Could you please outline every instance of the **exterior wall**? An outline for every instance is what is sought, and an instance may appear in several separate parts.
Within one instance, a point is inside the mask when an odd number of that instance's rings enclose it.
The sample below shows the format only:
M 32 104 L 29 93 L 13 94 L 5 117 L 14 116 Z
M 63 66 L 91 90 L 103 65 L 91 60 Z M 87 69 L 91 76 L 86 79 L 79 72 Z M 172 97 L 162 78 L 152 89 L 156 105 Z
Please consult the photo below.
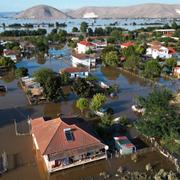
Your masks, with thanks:
M 32 134 L 33 141 L 35 145 L 37 151 L 38 149 L 39 151 L 39 147 L 34 134 Z
M 5 58 L 6 57 L 12 58 L 10 59 L 15 62 L 17 61 L 16 55 L 8 55 L 4 54 Z
M 70 78 L 74 78 L 79 77 L 84 78 L 88 77 L 89 73 L 88 71 L 86 72 L 78 72 L 70 73 Z
M 174 73 L 173 71 L 174 76 L 177 76 L 175 77 L 180 78 L 180 67 L 176 67 L 175 69 L 174 67 Z
M 84 53 L 90 49 L 90 46 L 86 46 L 79 43 L 77 45 L 77 50 L 79 54 L 80 54 Z
M 116 149 L 120 152 L 121 155 L 132 154 L 134 152 L 136 152 L 136 147 L 134 146 L 135 147 L 131 147 L 127 148 L 125 145 L 121 145 L 119 142 L 115 141 L 115 145 Z
M 95 158 L 90 158 L 92 157 L 82 160 L 81 159 L 81 155 L 74 156 L 74 158 L 73 159 L 77 161 L 75 162 L 74 163 L 62 166 L 53 167 L 55 164 L 55 160 L 49 161 L 48 156 L 46 155 L 43 156 L 44 161 L 46 165 L 48 172 L 51 173 L 61 170 L 74 167 L 80 165 L 88 163 L 99 160 L 104 159 L 108 158 L 107 157 L 106 150 L 105 153 Z M 68 157 L 67 158 L 68 160 Z
M 168 49 L 166 48 L 162 48 L 161 51 L 160 51 L 156 49 L 149 48 L 146 50 L 146 54 L 149 55 L 151 55 L 153 59 L 156 59 L 157 57 L 164 58 L 171 58 L 172 56 L 173 55 L 168 53 Z
M 82 65 L 88 67 L 95 67 L 96 65 L 96 59 L 88 58 L 89 59 L 84 59 L 82 60 L 77 58 L 73 56 L 72 57 L 72 65 L 75 67 L 79 66 L 77 65 Z

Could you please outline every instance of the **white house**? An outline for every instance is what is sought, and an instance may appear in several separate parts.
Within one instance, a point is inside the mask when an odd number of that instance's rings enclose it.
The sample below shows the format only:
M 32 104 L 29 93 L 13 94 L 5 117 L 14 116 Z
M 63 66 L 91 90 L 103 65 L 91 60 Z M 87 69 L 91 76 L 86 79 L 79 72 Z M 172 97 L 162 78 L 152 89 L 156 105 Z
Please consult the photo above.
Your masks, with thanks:
M 97 50 L 100 50 L 105 48 L 107 45 L 107 41 L 102 42 L 100 41 L 95 41 L 91 43 L 95 46 L 96 51 Z
M 77 51 L 79 54 L 86 53 L 88 50 L 93 49 L 94 49 L 95 45 L 90 42 L 83 40 L 84 41 L 79 41 L 81 42 L 77 43 Z
M 90 130 L 85 131 L 84 125 L 87 130 L 87 124 L 81 123 L 81 127 L 75 124 L 78 120 L 78 119 L 73 120 L 73 118 L 68 118 L 67 121 L 58 118 L 50 120 L 46 120 L 42 117 L 31 120 L 32 136 L 33 142 L 37 151 L 39 152 L 48 172 L 51 173 L 61 170 L 81 165 L 95 161 L 107 158 L 107 154 L 108 146 L 102 143 Z
M 97 66 L 96 65 L 96 59 L 94 55 L 80 54 L 73 54 L 72 57 L 72 63 L 73 67 L 84 66 L 89 68 Z
M 8 57 L 11 58 L 12 61 L 17 62 L 17 52 L 12 50 L 6 49 L 3 50 L 3 55 L 4 57 Z
M 150 46 L 151 47 L 147 48 L 146 53 L 146 55 L 150 56 L 154 59 L 158 58 L 157 57 L 165 59 L 170 58 L 174 55 L 173 54 L 177 53 L 176 52 L 172 47 L 167 47 L 163 46 L 158 42 L 153 42 L 149 44 Z
M 63 72 L 68 73 L 70 74 L 70 78 L 74 78 L 78 77 L 85 78 L 89 76 L 89 72 L 87 68 L 77 67 L 68 67 L 70 68 L 66 68 L 60 71 L 62 72 L 59 73 L 65 73 Z
M 178 66 L 174 68 L 173 73 L 174 76 L 180 79 L 180 66 Z

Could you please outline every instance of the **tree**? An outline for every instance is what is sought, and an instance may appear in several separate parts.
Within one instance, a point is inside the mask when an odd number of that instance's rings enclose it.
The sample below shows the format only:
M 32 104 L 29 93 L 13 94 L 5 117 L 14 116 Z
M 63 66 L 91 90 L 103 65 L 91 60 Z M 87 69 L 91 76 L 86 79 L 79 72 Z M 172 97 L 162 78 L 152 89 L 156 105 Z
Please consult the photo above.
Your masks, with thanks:
M 80 109 L 81 113 L 86 109 L 88 109 L 89 105 L 89 102 L 87 98 L 81 98 L 77 100 L 76 105 L 77 108 Z
M 170 137 L 172 133 L 175 134 L 179 134 L 180 126 L 180 120 L 179 122 L 180 117 L 175 111 L 170 102 L 172 99 L 173 101 L 173 96 L 171 92 L 165 89 L 155 89 L 146 98 L 142 97 L 139 98 L 139 104 L 140 104 L 145 108 L 145 112 L 141 118 L 137 121 L 136 126 L 139 131 L 147 136 L 159 138 Z
M 139 56 L 135 55 L 130 55 L 126 60 L 124 64 L 124 68 L 129 69 L 127 70 L 135 71 L 133 72 L 137 71 L 140 63 L 140 59 Z
M 79 31 L 77 27 L 73 27 L 72 30 L 72 32 L 78 32 Z
M 92 99 L 91 102 L 90 106 L 91 110 L 96 111 L 100 109 L 104 104 L 106 101 L 106 96 L 100 93 L 96 94 L 95 94 Z
M 102 36 L 105 35 L 104 29 L 101 27 L 96 27 L 94 31 L 94 35 L 98 36 Z
M 170 69 L 171 73 L 173 69 L 176 65 L 176 60 L 172 58 L 169 58 L 165 60 L 165 62 L 166 66 Z
M 81 34 L 79 37 L 79 41 L 82 41 L 84 38 L 85 37 Z
M 63 74 L 62 72 L 60 76 L 61 80 L 61 85 L 69 85 L 71 83 L 70 74 L 65 72 Z
M 88 28 L 88 36 L 93 36 L 94 33 L 93 32 L 92 28 Z
M 15 69 L 16 67 L 14 62 L 8 57 L 0 57 L 0 66 L 5 66 L 3 67 Z
M 82 22 L 80 26 L 80 28 L 81 32 L 86 33 L 87 32 L 88 24 L 89 23 L 83 22 Z
M 172 24 L 171 25 L 173 29 L 178 29 L 179 26 L 178 25 L 175 20 L 174 20 Z
M 101 126 L 105 128 L 109 128 L 113 123 L 113 118 L 111 114 L 109 114 L 105 113 L 101 118 Z
M 59 102 L 64 96 L 63 89 L 62 91 L 61 84 L 61 80 L 60 76 L 47 76 L 46 79 L 47 77 L 46 83 L 45 83 L 43 92 L 45 96 L 47 99 L 47 100 L 55 102 Z
M 118 40 L 120 39 L 122 32 L 116 29 L 112 31 L 110 35 L 115 39 Z
M 45 87 L 47 80 L 47 78 L 52 77 L 56 76 L 55 75 L 54 72 L 50 69 L 46 68 L 42 68 L 37 71 L 33 73 L 33 76 L 36 80 L 38 82 L 44 87 Z
M 101 55 L 101 59 L 104 60 L 107 53 L 111 52 L 112 51 L 116 51 L 118 54 L 118 52 L 114 46 L 110 45 L 109 45 L 103 49 Z
M 24 67 L 19 67 L 21 68 L 16 69 L 15 73 L 16 77 L 20 78 L 23 77 L 27 76 L 28 74 L 28 69 Z
M 161 67 L 158 62 L 157 60 L 151 60 L 147 62 L 146 63 L 143 71 L 143 75 L 147 78 L 152 78 L 150 79 L 160 77 L 161 71 Z
M 104 64 L 108 65 L 109 66 L 116 67 L 118 65 L 119 61 L 119 59 L 116 51 L 111 51 L 107 53 L 106 54 L 104 61 L 103 59 Z
M 78 96 L 83 97 L 93 97 L 94 94 L 99 93 L 103 90 L 102 89 L 97 82 L 98 81 L 89 81 L 85 79 L 81 78 L 76 78 L 78 79 L 75 79 L 74 83 L 73 81 L 72 89 Z

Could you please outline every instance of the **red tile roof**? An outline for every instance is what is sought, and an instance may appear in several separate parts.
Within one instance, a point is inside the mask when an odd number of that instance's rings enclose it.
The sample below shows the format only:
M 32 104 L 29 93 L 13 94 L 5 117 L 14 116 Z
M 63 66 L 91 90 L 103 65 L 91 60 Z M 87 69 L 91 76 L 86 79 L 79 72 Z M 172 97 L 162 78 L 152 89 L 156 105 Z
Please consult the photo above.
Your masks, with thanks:
M 118 140 L 121 145 L 126 147 L 126 148 L 132 148 L 132 147 L 135 147 L 134 144 L 132 144 L 126 136 L 119 136 L 119 137 L 114 137 L 115 140 Z M 121 141 L 123 141 L 121 142 Z M 123 142 L 123 143 L 122 143 Z
M 68 67 L 70 68 L 66 68 L 61 71 L 64 72 L 71 73 L 78 72 L 86 72 L 89 70 L 87 68 L 73 67 Z
M 176 53 L 175 49 L 171 47 L 167 47 L 169 51 L 169 54 L 175 54 Z
M 77 153 L 81 150 L 84 150 L 84 148 L 99 146 L 104 147 L 105 145 L 99 140 L 82 129 L 76 125 L 74 124 L 70 124 L 70 125 L 66 123 L 59 118 L 47 121 L 45 121 L 43 117 L 39 118 L 38 118 L 31 121 L 32 127 L 32 133 L 35 135 L 37 143 L 39 147 L 40 151 L 43 155 L 46 154 L 50 154 L 48 155 L 59 153 L 66 153 L 71 151 L 73 153 Z M 67 141 L 65 136 L 64 129 L 66 129 L 69 128 L 73 131 L 74 140 L 70 141 Z
M 3 53 L 7 55 L 17 55 L 18 54 L 17 51 L 6 49 L 4 49 Z
M 133 42 L 128 42 L 121 44 L 121 46 L 130 47 L 130 46 L 134 46 L 136 44 Z
M 87 41 L 83 40 L 84 41 L 80 41 L 79 43 L 85 46 L 93 46 L 95 45 Z

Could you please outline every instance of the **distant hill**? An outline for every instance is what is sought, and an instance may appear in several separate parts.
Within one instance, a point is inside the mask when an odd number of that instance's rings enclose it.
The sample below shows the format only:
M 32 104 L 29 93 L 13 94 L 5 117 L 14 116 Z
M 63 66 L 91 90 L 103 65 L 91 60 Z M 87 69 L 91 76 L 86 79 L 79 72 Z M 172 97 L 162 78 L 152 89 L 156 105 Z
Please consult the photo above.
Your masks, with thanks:
M 39 6 L 35 6 L 28 9 L 24 11 L 19 13 L 15 16 L 13 17 L 17 18 L 34 19 L 64 19 L 70 17 L 63 12 L 55 8 L 45 5 L 37 5 Z
M 167 4 L 139 4 L 141 5 L 137 5 L 125 7 L 85 7 L 75 10 L 71 11 L 67 13 L 68 15 L 74 18 L 81 18 L 89 16 L 91 14 L 98 16 L 98 18 L 180 18 L 180 4 L 171 4 L 173 5 Z

